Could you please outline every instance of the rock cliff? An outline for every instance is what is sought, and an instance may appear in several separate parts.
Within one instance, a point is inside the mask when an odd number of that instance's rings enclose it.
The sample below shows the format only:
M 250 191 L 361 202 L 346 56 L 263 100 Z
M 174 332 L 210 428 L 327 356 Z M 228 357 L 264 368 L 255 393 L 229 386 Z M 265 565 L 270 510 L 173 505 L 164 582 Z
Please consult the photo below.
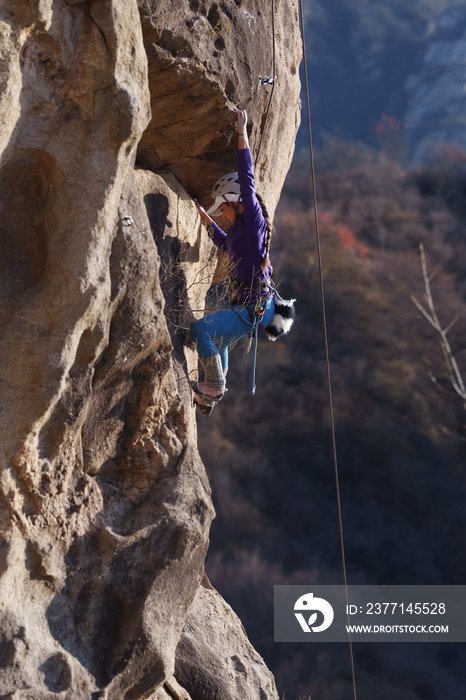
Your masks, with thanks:
M 254 153 L 263 134 L 257 169 L 258 186 L 273 212 L 290 162 L 299 118 L 299 45 L 296 1 L 277 0 L 275 17 L 278 83 L 269 120 L 263 124 L 270 87 L 259 87 L 259 76 L 272 73 L 271 5 L 263 0 L 214 2 L 195 0 L 88 0 L 3 0 L 0 4 L 0 200 L 1 214 L 0 337 L 1 423 L 0 520 L 0 697 L 7 699 L 140 699 L 277 698 L 273 677 L 251 647 L 235 615 L 203 579 L 203 566 L 213 512 L 208 481 L 197 448 L 196 425 L 186 375 L 196 369 L 188 331 L 192 318 L 202 313 L 217 257 L 202 229 L 191 196 L 207 197 L 214 178 L 235 166 L 234 106 L 248 109 Z
M 406 125 L 406 138 L 411 147 L 412 162 L 417 163 L 424 161 L 430 157 L 444 155 L 444 147 L 449 146 L 457 147 L 456 159 L 465 157 L 460 151 L 466 151 L 466 104 L 465 81 L 466 57 L 466 11 L 464 7 L 456 6 L 447 9 L 438 18 L 434 32 L 428 43 L 421 71 L 407 80 L 408 102 Z M 455 151 L 450 149 L 450 154 L 455 160 Z

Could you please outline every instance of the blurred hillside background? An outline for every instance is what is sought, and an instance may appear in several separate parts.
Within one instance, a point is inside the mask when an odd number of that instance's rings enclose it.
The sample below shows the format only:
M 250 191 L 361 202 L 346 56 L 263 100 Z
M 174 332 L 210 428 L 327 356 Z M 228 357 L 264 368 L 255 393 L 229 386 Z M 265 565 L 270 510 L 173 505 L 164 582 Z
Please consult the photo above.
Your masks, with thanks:
M 466 406 L 451 388 L 437 334 L 415 307 L 411 295 L 423 300 L 424 289 L 418 244 L 424 243 L 437 313 L 445 326 L 458 318 L 448 336 L 466 380 L 466 3 L 427 0 L 311 0 L 306 6 L 313 130 L 317 150 L 317 189 L 322 240 L 348 580 L 354 584 L 464 584 L 466 580 Z M 228 393 L 209 419 L 198 418 L 200 450 L 211 479 L 216 509 L 206 570 L 212 582 L 240 616 L 251 640 L 276 675 L 280 696 L 286 699 L 349 700 L 352 696 L 348 648 L 344 645 L 273 643 L 273 584 L 342 583 L 338 519 L 330 436 L 325 364 L 305 128 L 300 129 L 295 157 L 275 220 L 276 234 L 272 260 L 282 295 L 297 298 L 298 321 L 290 336 L 275 343 L 259 341 L 257 396 L 250 397 L 252 358 L 241 343 L 232 353 Z M 466 689 L 466 644 L 358 644 L 354 645 L 358 700 L 463 700 Z

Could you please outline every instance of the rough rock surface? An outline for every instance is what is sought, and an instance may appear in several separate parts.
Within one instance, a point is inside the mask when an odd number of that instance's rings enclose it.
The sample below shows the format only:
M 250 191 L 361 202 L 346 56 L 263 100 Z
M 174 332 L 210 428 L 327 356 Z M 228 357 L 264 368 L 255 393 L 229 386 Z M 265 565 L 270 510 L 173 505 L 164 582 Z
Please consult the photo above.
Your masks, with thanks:
M 426 52 L 421 72 L 408 80 L 407 88 L 409 96 L 406 126 L 406 138 L 412 149 L 412 159 L 414 163 L 421 162 L 434 155 L 443 155 L 444 146 L 456 146 L 466 152 L 466 11 L 463 6 L 451 7 L 439 16 L 436 28 Z
M 4 0 L 0 5 L 0 202 L 2 226 L 0 233 L 0 397 L 1 452 L 0 481 L 0 697 L 25 700 L 66 699 L 190 698 L 175 678 L 175 652 L 191 604 L 199 589 L 213 511 L 208 481 L 197 450 L 196 424 L 185 374 L 195 370 L 195 357 L 187 336 L 190 320 L 203 312 L 205 294 L 217 262 L 189 194 L 229 164 L 234 150 L 231 103 L 224 102 L 229 75 L 252 73 L 250 43 L 240 43 L 269 6 L 258 1 L 246 10 L 241 3 L 141 2 L 142 24 L 136 0 Z M 291 156 L 298 112 L 297 60 L 294 41 L 282 68 L 283 94 L 277 88 L 277 109 L 268 122 L 260 163 L 273 173 L 264 190 L 273 209 Z M 233 11 L 232 24 L 251 14 L 236 43 L 226 43 L 216 64 L 209 44 L 181 62 L 171 38 L 179 36 L 176 21 L 191 36 L 185 17 L 198 11 L 220 26 L 212 13 Z M 163 146 L 162 112 L 183 114 L 189 127 L 198 115 L 195 101 L 183 102 L 176 79 L 185 80 L 193 70 L 209 92 L 197 94 L 210 115 L 195 132 L 203 146 L 187 154 L 187 129 L 170 134 L 170 151 Z M 256 77 L 251 77 L 248 86 L 231 90 L 253 114 L 252 132 L 256 145 L 265 92 L 258 101 Z M 296 3 L 277 2 L 277 53 L 283 57 L 293 36 L 283 36 Z M 161 54 L 162 67 L 147 66 L 146 50 L 150 60 Z M 141 136 L 140 159 L 147 169 L 133 169 Z M 170 26 L 172 35 L 156 33 L 161 26 Z M 278 150 L 275 138 L 281 128 L 284 136 Z
M 136 173 L 152 231 L 160 256 L 160 270 L 159 275 L 165 302 L 164 309 L 173 345 L 172 359 L 177 378 L 178 389 L 185 405 L 191 403 L 191 391 L 189 387 L 189 379 L 197 378 L 197 356 L 189 340 L 189 330 L 193 320 L 203 314 L 207 294 L 217 265 L 217 250 L 205 233 L 193 201 L 173 175 L 169 172 L 156 173 L 140 169 Z M 190 422 L 189 442 L 196 444 L 197 436 L 194 422 Z
M 256 698 L 260 700 L 269 700 L 277 697 L 274 678 L 265 666 L 264 662 L 245 637 L 245 632 L 240 621 L 230 607 L 215 590 L 200 587 L 188 613 L 182 636 L 176 654 L 176 676 L 182 685 L 189 693 L 192 700 L 239 700 L 243 698 Z

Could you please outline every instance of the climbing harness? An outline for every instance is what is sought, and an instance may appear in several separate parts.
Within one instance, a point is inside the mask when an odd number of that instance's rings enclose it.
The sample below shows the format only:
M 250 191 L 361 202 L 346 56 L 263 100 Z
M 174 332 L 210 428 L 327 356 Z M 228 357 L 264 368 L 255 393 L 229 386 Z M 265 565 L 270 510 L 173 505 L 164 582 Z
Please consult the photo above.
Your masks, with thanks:
M 316 184 L 310 110 L 310 103 L 307 66 L 303 5 L 302 0 L 299 0 L 299 13 L 301 28 L 302 45 L 304 76 L 310 153 L 311 177 L 312 184 L 318 266 L 324 339 L 325 349 L 331 430 L 334 468 L 336 487 L 338 511 L 341 553 L 346 602 L 347 620 L 348 626 L 350 625 L 349 612 L 348 589 L 343 531 L 343 525 L 337 457 L 335 422 L 332 391 L 326 314 L 323 272 L 316 192 Z M 354 660 L 351 633 L 349 630 L 348 634 L 353 693 L 354 700 L 357 700 Z
M 264 329 L 267 336 L 268 340 L 274 341 L 282 335 L 286 335 L 290 330 L 296 318 L 294 306 L 295 299 L 286 300 L 281 297 L 272 279 L 262 280 L 254 280 L 246 282 L 234 277 L 230 277 L 233 284 L 242 289 L 261 292 L 264 288 L 270 290 L 273 294 L 275 310 L 274 315 L 268 326 Z M 249 340 L 247 348 L 247 353 L 249 353 L 254 339 L 253 379 L 251 395 L 255 394 L 256 386 L 255 379 L 256 373 L 257 351 L 257 327 L 262 321 L 266 305 L 266 299 L 263 297 L 258 299 L 253 311 L 250 306 L 246 307 L 248 311 L 252 325 L 251 331 L 249 333 Z M 233 295 L 232 305 L 233 309 L 235 305 L 235 298 Z M 242 301 L 238 299 L 238 306 Z M 237 312 L 241 316 L 242 320 L 246 322 L 244 318 Z

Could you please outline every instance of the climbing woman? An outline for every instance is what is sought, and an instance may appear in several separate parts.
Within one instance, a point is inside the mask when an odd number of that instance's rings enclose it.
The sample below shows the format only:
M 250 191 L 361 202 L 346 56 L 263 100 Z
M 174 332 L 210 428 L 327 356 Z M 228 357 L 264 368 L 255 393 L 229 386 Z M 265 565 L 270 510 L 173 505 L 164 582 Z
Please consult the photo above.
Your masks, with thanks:
M 266 208 L 261 198 L 256 194 L 252 159 L 246 130 L 247 114 L 240 109 L 237 113 L 238 148 L 237 156 L 238 172 L 225 175 L 216 182 L 213 188 L 214 204 L 207 212 L 196 202 L 200 216 L 206 225 L 208 233 L 216 246 L 229 257 L 231 270 L 229 306 L 194 322 L 191 329 L 191 336 L 196 345 L 200 362 L 204 370 L 204 382 L 191 382 L 194 395 L 194 400 L 204 415 L 209 415 L 226 390 L 225 376 L 228 368 L 228 347 L 245 335 L 253 333 L 257 325 L 261 325 L 267 329 L 269 338 L 274 339 L 280 334 L 289 330 L 294 312 L 291 304 L 284 302 L 287 310 L 277 319 L 274 315 L 275 311 L 274 292 L 270 279 L 273 270 L 269 260 L 271 226 Z M 227 235 L 211 219 L 222 215 L 231 223 Z

